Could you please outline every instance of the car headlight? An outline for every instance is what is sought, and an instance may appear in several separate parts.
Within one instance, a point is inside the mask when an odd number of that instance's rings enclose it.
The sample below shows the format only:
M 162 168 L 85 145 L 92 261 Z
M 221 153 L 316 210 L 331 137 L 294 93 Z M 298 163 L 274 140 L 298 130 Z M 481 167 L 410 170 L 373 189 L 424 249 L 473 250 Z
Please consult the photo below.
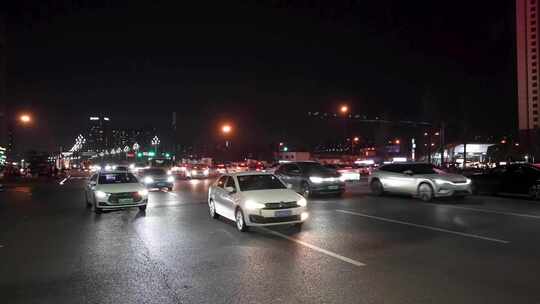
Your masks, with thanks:
M 108 194 L 102 191 L 99 191 L 99 190 L 95 192 L 96 197 L 100 199 L 104 199 L 107 198 Z
M 439 185 L 441 185 L 449 182 L 446 181 L 441 179 L 434 179 L 434 182 Z
M 345 182 L 347 179 L 345 175 L 343 174 L 341 174 L 339 178 L 340 181 Z
M 112 168 L 112 166 L 108 165 L 106 165 L 105 168 L 105 170 L 110 171 Z
M 209 173 L 209 169 L 205 169 L 204 171 L 204 175 L 208 175 Z
M 466 184 L 471 184 L 472 180 L 470 178 L 466 178 Z
M 324 179 L 321 177 L 312 176 L 308 178 L 310 179 L 309 180 L 314 183 L 322 183 Z
M 147 196 L 148 194 L 148 190 L 144 189 L 143 190 L 139 190 L 138 193 L 139 195 L 143 196 Z
M 174 177 L 173 176 L 169 176 L 167 179 L 167 182 L 171 182 L 170 183 L 174 182 Z
M 297 205 L 301 207 L 306 207 L 307 205 L 307 200 L 305 198 L 301 198 L 298 202 L 297 200 Z
M 147 176 L 147 177 L 144 178 L 144 183 L 148 184 L 149 183 L 153 183 L 153 181 L 154 181 L 152 177 Z
M 197 174 L 197 171 L 195 170 L 191 170 L 191 174 L 193 175 Z
M 249 209 L 261 209 L 265 207 L 265 204 L 254 202 L 256 201 L 251 200 L 247 200 L 245 204 L 246 208 Z

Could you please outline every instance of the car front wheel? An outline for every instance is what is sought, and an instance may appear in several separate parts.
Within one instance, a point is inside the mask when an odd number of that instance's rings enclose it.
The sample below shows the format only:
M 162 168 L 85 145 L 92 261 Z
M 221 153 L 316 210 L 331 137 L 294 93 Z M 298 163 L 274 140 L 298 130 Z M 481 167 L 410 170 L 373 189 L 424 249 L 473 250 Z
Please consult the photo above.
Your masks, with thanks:
M 103 210 L 101 208 L 97 207 L 97 203 L 95 203 L 94 206 L 94 212 L 97 214 L 101 214 Z
M 219 214 L 217 214 L 215 208 L 215 204 L 213 200 L 209 200 L 209 211 L 211 218 L 215 219 L 219 218 Z
M 300 194 L 306 198 L 308 198 L 311 194 L 310 186 L 309 183 L 305 182 L 303 182 L 301 187 L 301 191 Z
M 432 187 L 429 184 L 423 183 L 418 187 L 418 195 L 421 200 L 425 202 L 428 202 L 432 200 L 434 195 Z
M 384 191 L 384 189 L 382 183 L 377 179 L 378 180 L 374 180 L 371 184 L 371 189 L 372 193 L 376 196 L 380 196 L 383 195 Z
M 142 205 L 144 206 L 139 206 L 139 210 L 143 212 L 147 211 L 146 210 L 147 205 Z
M 244 217 L 243 213 L 241 209 L 237 209 L 235 217 L 236 221 L 236 225 L 237 229 L 241 232 L 245 232 L 248 230 L 248 226 L 245 223 Z

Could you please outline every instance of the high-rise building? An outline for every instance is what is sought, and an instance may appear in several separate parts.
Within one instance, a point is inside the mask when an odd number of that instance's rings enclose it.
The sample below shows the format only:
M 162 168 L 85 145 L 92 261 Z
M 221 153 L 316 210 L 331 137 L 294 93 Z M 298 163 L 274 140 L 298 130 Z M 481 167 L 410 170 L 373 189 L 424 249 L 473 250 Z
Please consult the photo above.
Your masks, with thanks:
M 516 15 L 517 71 L 518 111 L 519 128 L 521 140 L 527 145 L 529 150 L 535 154 L 538 149 L 535 144 L 539 135 L 538 130 L 540 125 L 539 104 L 539 36 L 540 32 L 539 11 L 539 0 L 516 0 Z
M 86 139 L 86 144 L 85 146 L 87 151 L 98 152 L 108 149 L 111 145 L 110 126 L 110 117 L 91 116 L 89 119 L 89 124 Z

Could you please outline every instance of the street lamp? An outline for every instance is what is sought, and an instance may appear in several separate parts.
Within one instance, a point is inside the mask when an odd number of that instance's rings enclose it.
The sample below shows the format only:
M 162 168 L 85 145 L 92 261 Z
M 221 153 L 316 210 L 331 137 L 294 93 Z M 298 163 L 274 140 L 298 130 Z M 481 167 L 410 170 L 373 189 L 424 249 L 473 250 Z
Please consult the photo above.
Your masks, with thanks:
M 20 114 L 19 120 L 21 123 L 26 124 L 30 123 L 31 121 L 32 120 L 30 115 L 28 114 L 22 114 L 21 116 Z
M 230 142 L 228 138 L 229 134 L 232 132 L 232 128 L 230 124 L 224 124 L 221 128 L 221 130 L 225 137 L 226 138 L 225 145 L 228 148 L 230 146 Z
M 356 136 L 352 139 L 351 144 L 351 153 L 354 154 L 354 151 L 355 145 L 359 143 L 360 138 L 357 136 Z
M 347 114 L 349 111 L 349 107 L 346 105 L 341 105 L 340 108 L 340 112 L 343 114 Z

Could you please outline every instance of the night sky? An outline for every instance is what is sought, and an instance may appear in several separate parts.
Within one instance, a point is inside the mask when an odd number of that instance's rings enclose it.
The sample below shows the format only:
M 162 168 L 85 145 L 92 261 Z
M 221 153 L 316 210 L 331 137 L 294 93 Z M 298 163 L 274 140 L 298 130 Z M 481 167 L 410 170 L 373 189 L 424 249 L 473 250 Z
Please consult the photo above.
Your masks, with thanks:
M 434 120 L 443 119 L 456 126 L 465 122 L 475 134 L 509 134 L 516 130 L 514 1 L 506 1 L 251 1 L 137 1 L 80 1 L 19 1 L 6 8 L 8 47 L 8 98 L 17 110 L 30 109 L 37 118 L 35 127 L 22 131 L 20 138 L 25 146 L 50 151 L 61 145 L 69 146 L 85 126 L 89 115 L 102 113 L 110 116 L 118 127 L 135 127 L 149 124 L 164 129 L 169 124 L 172 110 L 179 113 L 179 127 L 182 141 L 189 143 L 198 138 L 214 138 L 219 123 L 225 120 L 233 121 L 243 140 L 324 137 L 334 132 L 325 128 L 315 135 L 306 113 L 310 111 L 334 111 L 342 101 L 348 103 L 354 113 L 395 119 Z

